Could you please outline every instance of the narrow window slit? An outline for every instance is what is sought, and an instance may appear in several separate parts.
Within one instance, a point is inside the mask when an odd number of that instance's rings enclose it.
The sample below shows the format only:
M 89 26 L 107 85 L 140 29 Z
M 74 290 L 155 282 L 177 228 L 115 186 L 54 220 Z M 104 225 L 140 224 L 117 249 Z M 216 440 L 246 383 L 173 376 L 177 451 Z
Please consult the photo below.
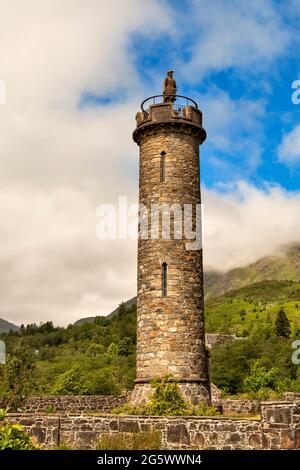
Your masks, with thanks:
M 162 266 L 162 297 L 166 297 L 167 295 L 167 282 L 168 268 L 167 263 L 163 263 Z
M 166 170 L 165 164 L 166 162 L 166 154 L 163 150 L 160 155 L 161 155 L 160 164 L 160 182 L 165 182 Z

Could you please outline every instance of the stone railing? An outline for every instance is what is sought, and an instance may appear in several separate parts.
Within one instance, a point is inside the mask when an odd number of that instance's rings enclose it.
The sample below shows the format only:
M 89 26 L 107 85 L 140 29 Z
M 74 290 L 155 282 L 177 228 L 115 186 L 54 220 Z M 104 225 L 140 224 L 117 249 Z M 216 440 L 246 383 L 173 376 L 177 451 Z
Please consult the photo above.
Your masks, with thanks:
M 147 430 L 156 430 L 161 433 L 162 447 L 166 449 L 222 449 L 226 450 L 245 449 L 300 449 L 300 403 L 286 402 L 261 402 L 262 419 L 238 419 L 222 417 L 157 417 L 112 415 L 92 416 L 76 415 L 9 414 L 7 419 L 14 423 L 22 424 L 27 432 L 36 437 L 39 443 L 48 448 L 62 444 L 66 444 L 74 448 L 93 449 L 100 440 L 102 435 L 114 435 L 118 433 L 136 433 Z

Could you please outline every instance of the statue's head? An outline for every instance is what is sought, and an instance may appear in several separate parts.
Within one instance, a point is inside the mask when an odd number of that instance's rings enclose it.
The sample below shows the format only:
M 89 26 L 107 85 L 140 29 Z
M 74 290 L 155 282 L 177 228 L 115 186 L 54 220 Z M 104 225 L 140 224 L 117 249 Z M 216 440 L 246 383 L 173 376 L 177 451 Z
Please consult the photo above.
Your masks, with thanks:
M 168 70 L 167 75 L 168 77 L 172 78 L 173 76 L 174 71 L 172 70 Z

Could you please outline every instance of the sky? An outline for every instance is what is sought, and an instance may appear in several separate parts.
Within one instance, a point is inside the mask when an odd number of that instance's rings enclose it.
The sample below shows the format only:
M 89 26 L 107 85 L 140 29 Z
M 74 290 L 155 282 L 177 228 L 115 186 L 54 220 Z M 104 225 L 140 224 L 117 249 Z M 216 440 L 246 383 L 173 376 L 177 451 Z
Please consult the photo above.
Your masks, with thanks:
M 300 104 L 292 103 L 293 83 L 300 78 L 300 0 L 240 0 L 125 0 L 26 0 L 0 0 L 0 79 L 6 90 L 6 104 L 0 104 L 0 235 L 0 317 L 19 324 L 51 320 L 56 324 L 65 325 L 85 316 L 107 314 L 119 304 L 136 294 L 136 242 L 132 240 L 98 240 L 96 236 L 96 210 L 100 203 L 117 203 L 119 195 L 126 195 L 133 204 L 138 198 L 138 148 L 131 137 L 140 103 L 145 97 L 161 93 L 164 76 L 169 67 L 174 69 L 179 93 L 195 99 L 202 110 L 207 139 L 201 148 L 201 174 L 203 202 L 204 259 L 206 269 L 226 270 L 247 264 L 276 251 L 281 245 L 300 240 Z

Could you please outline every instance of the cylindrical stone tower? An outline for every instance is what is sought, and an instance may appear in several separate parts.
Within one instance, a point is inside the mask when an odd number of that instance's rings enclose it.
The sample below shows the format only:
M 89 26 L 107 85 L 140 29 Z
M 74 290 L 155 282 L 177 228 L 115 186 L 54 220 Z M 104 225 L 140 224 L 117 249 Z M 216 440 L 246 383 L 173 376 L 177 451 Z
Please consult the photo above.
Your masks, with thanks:
M 180 106 L 156 97 L 156 101 L 164 101 L 157 104 L 151 104 L 147 110 L 143 102 L 141 111 L 136 116 L 137 126 L 133 134 L 133 138 L 140 148 L 140 161 L 139 202 L 148 211 L 148 240 L 140 230 L 138 244 L 138 285 L 137 308 L 137 376 L 132 397 L 132 404 L 140 404 L 146 401 L 151 391 L 150 380 L 170 374 L 177 381 L 184 396 L 194 404 L 201 402 L 210 403 L 210 387 L 208 373 L 208 364 L 205 345 L 202 248 L 187 249 L 188 238 L 178 236 L 178 227 L 174 230 L 175 212 L 171 214 L 171 235 L 168 239 L 163 230 L 155 234 L 153 229 L 154 219 L 150 214 L 155 204 L 177 205 L 182 212 L 182 227 L 184 233 L 184 210 L 187 204 L 193 207 L 192 223 L 195 229 L 196 208 L 201 202 L 200 190 L 199 145 L 206 139 L 206 133 L 202 126 L 202 114 L 194 100 L 185 98 L 186 105 Z M 160 230 L 162 226 L 162 215 L 160 221 Z

